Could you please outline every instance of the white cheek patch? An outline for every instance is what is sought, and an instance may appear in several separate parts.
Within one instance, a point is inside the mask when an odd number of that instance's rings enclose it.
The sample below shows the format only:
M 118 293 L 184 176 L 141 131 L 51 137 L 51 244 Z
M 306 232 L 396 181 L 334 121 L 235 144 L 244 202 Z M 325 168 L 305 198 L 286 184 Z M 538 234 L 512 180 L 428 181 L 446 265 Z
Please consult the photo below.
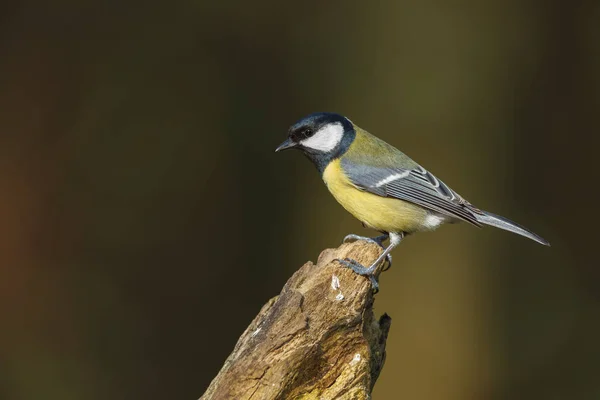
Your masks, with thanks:
M 300 144 L 306 147 L 324 152 L 328 152 L 336 148 L 343 138 L 344 129 L 341 123 L 332 123 L 325 126 L 315 133 L 313 136 L 301 141 Z

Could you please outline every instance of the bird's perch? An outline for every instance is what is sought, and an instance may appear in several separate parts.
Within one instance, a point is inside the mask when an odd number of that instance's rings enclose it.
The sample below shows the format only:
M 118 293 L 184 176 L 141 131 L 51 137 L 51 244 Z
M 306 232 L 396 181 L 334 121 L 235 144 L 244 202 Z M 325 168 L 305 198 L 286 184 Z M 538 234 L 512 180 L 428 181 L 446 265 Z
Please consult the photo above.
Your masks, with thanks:
M 332 260 L 349 256 L 367 266 L 383 251 L 377 245 L 364 242 L 342 244 L 338 249 L 329 249 L 322 252 L 316 265 L 309 261 L 289 279 L 278 296 L 268 301 L 239 339 L 233 351 L 200 400 L 293 399 L 368 399 L 384 363 L 386 340 L 392 319 L 385 314 L 378 319 L 374 316 L 372 288 L 369 280 L 356 274 Z

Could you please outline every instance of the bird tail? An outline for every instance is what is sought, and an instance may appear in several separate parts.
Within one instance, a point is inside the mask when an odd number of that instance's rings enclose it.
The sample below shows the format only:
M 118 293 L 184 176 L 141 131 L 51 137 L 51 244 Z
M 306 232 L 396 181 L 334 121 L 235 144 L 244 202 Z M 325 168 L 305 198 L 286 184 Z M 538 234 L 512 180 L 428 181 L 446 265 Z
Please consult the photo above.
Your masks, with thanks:
M 526 237 L 539 243 L 546 246 L 550 246 L 550 243 L 538 235 L 529 230 L 522 226 L 506 218 L 484 211 L 482 211 L 482 214 L 475 214 L 478 222 L 518 234 L 519 235 Z

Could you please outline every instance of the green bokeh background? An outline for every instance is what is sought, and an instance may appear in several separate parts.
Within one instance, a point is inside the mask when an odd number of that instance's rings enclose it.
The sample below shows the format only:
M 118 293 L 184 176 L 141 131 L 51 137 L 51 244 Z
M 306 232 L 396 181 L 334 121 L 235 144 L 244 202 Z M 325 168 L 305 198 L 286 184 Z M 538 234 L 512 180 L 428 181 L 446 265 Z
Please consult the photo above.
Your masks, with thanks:
M 258 310 L 304 261 L 315 260 L 323 248 L 336 246 L 346 233 L 370 234 L 332 199 L 312 166 L 297 153 L 274 154 L 292 122 L 311 111 L 338 111 L 413 157 L 476 205 L 514 219 L 550 240 L 551 249 L 497 230 L 458 225 L 409 238 L 394 253 L 395 266 L 383 276 L 375 307 L 393 318 L 386 365 L 374 391 L 374 399 L 600 399 L 600 268 L 597 257 L 600 82 L 600 2 L 546 0 L 334 2 L 228 1 L 117 2 L 29 0 L 0 4 L 0 399 L 194 399 L 200 396 Z

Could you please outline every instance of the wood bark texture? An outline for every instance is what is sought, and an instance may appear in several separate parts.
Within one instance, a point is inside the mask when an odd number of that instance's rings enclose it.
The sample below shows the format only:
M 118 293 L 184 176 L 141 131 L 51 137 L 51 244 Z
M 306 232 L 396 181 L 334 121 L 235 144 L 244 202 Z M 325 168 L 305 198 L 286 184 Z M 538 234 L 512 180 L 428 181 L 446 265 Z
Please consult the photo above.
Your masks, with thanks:
M 287 282 L 278 296 L 267 302 L 239 339 L 233 351 L 200 400 L 299 399 L 370 399 L 373 387 L 384 364 L 386 340 L 392 320 L 386 314 L 376 319 L 372 308 L 374 300 L 370 281 L 339 264 L 333 259 L 350 257 L 365 265 L 369 265 L 383 250 L 377 245 L 360 241 L 344 244 L 337 249 L 328 249 L 322 252 L 316 265 L 310 262 L 301 267 Z

